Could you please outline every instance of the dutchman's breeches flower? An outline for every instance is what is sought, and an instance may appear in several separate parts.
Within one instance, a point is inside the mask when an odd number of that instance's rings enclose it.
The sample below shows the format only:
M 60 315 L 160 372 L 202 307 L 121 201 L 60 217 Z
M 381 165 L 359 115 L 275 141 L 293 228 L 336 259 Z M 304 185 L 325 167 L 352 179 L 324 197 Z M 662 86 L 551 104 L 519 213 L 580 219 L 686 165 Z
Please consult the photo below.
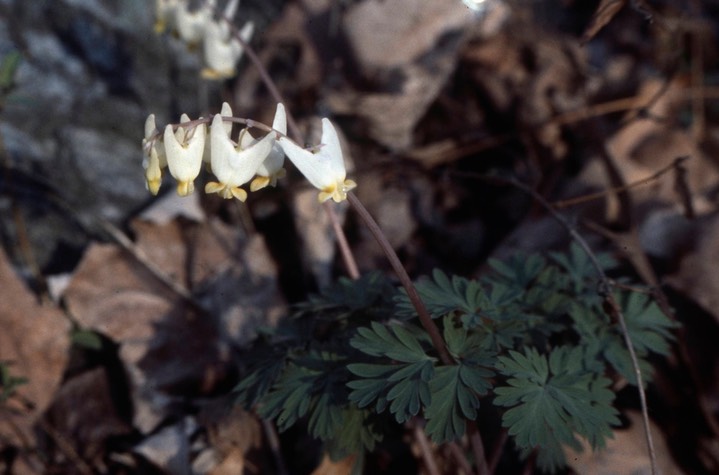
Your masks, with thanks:
M 176 23 L 176 11 L 181 8 L 186 8 L 186 5 L 181 5 L 180 0 L 156 0 L 156 6 L 155 11 L 156 19 L 154 27 L 156 33 L 162 33 L 167 29 L 174 30 Z
M 146 156 L 143 165 L 145 171 L 146 187 L 153 195 L 157 195 L 161 184 L 162 170 L 168 166 L 163 144 L 156 135 L 158 131 L 156 127 L 155 117 L 152 113 L 148 117 L 145 123 L 145 136 L 142 143 Z
M 357 186 L 353 180 L 347 179 L 344 161 L 338 136 L 332 124 L 328 119 L 324 118 L 322 122 L 322 131 L 321 145 L 313 151 L 304 149 L 286 137 L 281 137 L 278 142 L 287 156 L 314 187 L 320 190 L 318 201 L 323 202 L 331 198 L 336 202 L 340 202 L 348 198 L 346 193 Z
M 276 186 L 277 180 L 284 177 L 287 174 L 283 167 L 285 153 L 275 140 L 270 152 L 256 171 L 257 177 L 253 179 L 250 185 L 251 191 L 256 191 L 268 186 Z M 286 113 L 283 104 L 278 103 L 272 126 L 274 130 L 283 134 L 287 134 L 287 128 Z M 248 142 L 252 141 L 249 134 L 244 134 L 242 139 Z M 243 144 L 243 148 L 251 143 Z
M 168 125 L 164 130 L 164 145 L 168 168 L 171 174 L 178 181 L 177 192 L 180 196 L 186 196 L 194 191 L 194 179 L 199 175 L 202 164 L 206 137 L 206 124 L 202 124 L 194 126 L 177 126 L 177 130 L 173 134 L 173 125 Z M 182 114 L 181 123 L 190 122 L 189 116 Z
M 206 66 L 202 72 L 202 76 L 207 79 L 226 79 L 235 75 L 235 68 L 243 53 L 243 49 L 241 44 L 237 39 L 233 37 L 227 24 L 223 21 L 216 22 L 211 20 L 206 25 L 203 43 L 203 49 Z M 243 41 L 248 42 L 253 34 L 254 26 L 252 22 L 247 22 L 239 33 Z
M 199 44 L 202 41 L 207 25 L 212 22 L 212 18 L 215 6 L 215 0 L 207 0 L 198 10 L 190 11 L 188 2 L 175 9 L 175 27 L 179 38 L 191 46 Z
M 218 114 L 213 118 L 210 135 L 211 145 L 211 168 L 218 180 L 217 182 L 208 182 L 205 188 L 206 193 L 218 193 L 224 198 L 229 199 L 233 197 L 242 201 L 246 200 L 247 192 L 240 187 L 251 179 L 255 174 L 259 166 L 266 158 L 271 151 L 274 141 L 274 134 L 270 133 L 260 140 L 254 141 L 248 148 L 242 148 L 242 135 L 249 134 L 246 129 L 242 131 L 237 145 L 231 140 L 224 123 L 222 115 Z M 223 104 L 223 110 L 229 110 L 229 105 L 226 109 Z

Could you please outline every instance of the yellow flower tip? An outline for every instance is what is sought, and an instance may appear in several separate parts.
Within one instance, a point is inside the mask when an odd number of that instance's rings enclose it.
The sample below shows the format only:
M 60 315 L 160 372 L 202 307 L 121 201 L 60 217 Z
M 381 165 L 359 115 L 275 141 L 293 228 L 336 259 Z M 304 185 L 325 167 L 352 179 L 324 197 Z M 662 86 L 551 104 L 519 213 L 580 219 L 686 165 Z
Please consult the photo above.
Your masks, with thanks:
M 210 68 L 203 68 L 201 72 L 201 78 L 209 80 L 222 80 L 234 77 L 235 75 L 235 70 L 233 69 L 228 70 L 220 71 Z
M 225 185 L 222 184 L 217 182 L 208 182 L 205 186 L 205 193 L 210 194 L 216 193 L 220 193 L 225 189 Z
M 177 194 L 180 196 L 187 196 L 193 192 L 194 190 L 194 185 L 193 181 L 179 181 L 177 185 Z
M 340 184 L 331 185 L 323 189 L 318 196 L 318 201 L 321 203 L 330 199 L 331 199 L 337 203 L 339 203 L 347 199 L 347 193 L 358 185 L 352 180 L 347 179 Z
M 271 181 L 270 177 L 260 176 L 256 176 L 252 181 L 250 185 L 250 191 L 254 192 L 266 187 L 271 184 L 272 179 Z
M 166 27 L 166 22 L 163 20 L 157 20 L 154 25 L 154 30 L 156 34 L 161 34 L 165 31 Z
M 346 196 L 346 192 L 350 191 L 353 189 L 357 187 L 357 183 L 353 180 L 349 179 L 346 179 L 343 183 L 342 188 Z
M 242 202 L 245 202 L 247 198 L 247 193 L 244 189 L 237 187 L 233 187 L 229 189 L 234 197 Z
M 320 191 L 318 195 L 318 202 L 322 203 L 332 198 L 333 200 L 337 190 L 336 184 L 331 184 L 333 185 L 328 186 Z
M 218 193 L 223 199 L 230 199 L 235 198 L 243 202 L 246 201 L 247 196 L 247 192 L 243 189 L 239 187 L 232 187 L 221 183 L 215 182 L 208 182 L 205 187 L 205 192 L 208 194 Z
M 156 196 L 158 193 L 160 188 L 161 182 L 162 181 L 158 178 L 159 179 L 150 179 L 146 180 L 146 184 L 148 189 L 151 193 L 152 195 Z

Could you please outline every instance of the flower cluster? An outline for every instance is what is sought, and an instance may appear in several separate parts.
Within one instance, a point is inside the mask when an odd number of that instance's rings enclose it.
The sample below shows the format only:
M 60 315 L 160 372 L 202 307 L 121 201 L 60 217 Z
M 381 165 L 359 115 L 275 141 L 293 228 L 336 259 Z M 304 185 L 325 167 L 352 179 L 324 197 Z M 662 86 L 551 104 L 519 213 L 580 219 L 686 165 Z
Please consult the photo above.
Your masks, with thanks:
M 216 5 L 216 0 L 205 0 L 197 10 L 190 10 L 189 0 L 156 0 L 156 16 L 155 31 L 161 33 L 167 30 L 173 33 L 192 48 L 200 44 L 206 66 L 202 72 L 202 76 L 208 79 L 223 79 L 235 76 L 235 68 L 243 53 L 242 43 L 235 37 L 229 23 L 236 13 L 239 5 L 239 0 L 229 0 L 221 18 L 215 18 L 214 13 Z M 249 41 L 254 31 L 254 26 L 252 22 L 247 22 L 239 32 L 239 36 L 245 43 Z
M 333 199 L 336 203 L 346 199 L 348 191 L 356 187 L 356 183 L 347 178 L 341 147 L 336 131 L 328 119 L 323 119 L 321 144 L 310 149 L 302 148 L 286 136 L 286 114 L 283 104 L 278 104 L 271 128 L 253 121 L 233 117 L 229 104 L 224 103 L 220 113 L 210 118 L 200 118 L 193 121 L 184 113 L 177 125 L 168 124 L 162 132 L 157 129 L 154 115 L 150 115 L 145 122 L 145 135 L 143 141 L 145 178 L 147 186 L 151 193 L 157 195 L 161 184 L 162 172 L 166 167 L 177 182 L 177 193 L 183 197 L 194 191 L 194 182 L 201 170 L 203 162 L 208 164 L 217 180 L 206 183 L 205 193 L 216 193 L 226 199 L 235 198 L 245 202 L 248 193 L 241 187 L 250 181 L 250 191 L 256 191 L 267 186 L 275 186 L 278 179 L 286 175 L 283 166 L 285 154 L 314 187 L 320 190 L 318 200 L 322 202 Z M 256 138 L 251 135 L 247 127 L 241 130 L 236 141 L 232 139 L 232 129 L 235 122 L 252 124 L 270 131 L 264 137 Z

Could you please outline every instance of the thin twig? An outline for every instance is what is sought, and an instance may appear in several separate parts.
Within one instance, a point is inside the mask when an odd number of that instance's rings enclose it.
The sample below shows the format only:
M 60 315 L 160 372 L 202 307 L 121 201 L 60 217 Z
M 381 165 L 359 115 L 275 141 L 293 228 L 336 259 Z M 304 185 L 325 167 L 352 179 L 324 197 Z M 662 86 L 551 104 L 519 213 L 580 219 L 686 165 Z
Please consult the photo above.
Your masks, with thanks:
M 346 270 L 351 279 L 355 280 L 359 279 L 360 275 L 359 269 L 343 229 L 334 208 L 329 201 L 322 202 L 322 205 L 330 221 L 336 236 L 338 245 L 345 264 Z
M 467 433 L 477 465 L 477 471 L 478 475 L 489 475 L 490 473 L 482 439 L 478 426 L 474 420 L 467 420 Z
M 560 209 L 569 207 L 598 199 L 603 198 L 609 195 L 627 191 L 630 189 L 655 182 L 663 175 L 677 168 L 683 162 L 689 158 L 688 156 L 676 158 L 672 163 L 666 166 L 649 176 L 625 185 L 605 189 L 599 192 L 583 195 L 573 198 L 552 202 L 551 205 L 556 209 Z
M 425 464 L 425 466 L 430 475 L 440 475 L 440 472 L 436 462 L 432 454 L 432 450 L 426 435 L 420 424 L 414 424 L 413 430 L 415 439 L 419 446 L 421 454 Z
M 115 225 L 101 217 L 95 217 L 98 223 L 115 241 L 118 244 L 128 252 L 154 276 L 158 280 L 196 309 L 205 312 L 205 310 L 202 306 L 193 296 L 189 290 L 168 276 L 147 256 L 143 250 L 139 247 L 117 227 Z
M 278 475 L 286 475 L 289 473 L 285 464 L 281 451 L 279 438 L 273 424 L 262 417 L 261 422 L 271 451 L 275 459 L 277 472 Z
M 472 475 L 472 469 L 470 464 L 466 457 L 462 448 L 457 442 L 449 442 L 447 445 L 450 452 L 455 460 L 459 464 L 459 468 L 464 471 L 465 475 Z
M 498 465 L 505 445 L 509 437 L 508 430 L 505 428 L 503 428 L 500 433 L 499 437 L 495 444 L 491 457 L 489 461 L 489 469 L 491 474 L 494 474 Z

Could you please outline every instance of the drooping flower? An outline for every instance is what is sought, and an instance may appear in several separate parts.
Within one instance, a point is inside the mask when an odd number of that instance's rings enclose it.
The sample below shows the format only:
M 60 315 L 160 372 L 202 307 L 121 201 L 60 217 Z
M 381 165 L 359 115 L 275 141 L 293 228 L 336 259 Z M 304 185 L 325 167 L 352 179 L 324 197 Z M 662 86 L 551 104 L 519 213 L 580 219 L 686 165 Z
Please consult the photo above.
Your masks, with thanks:
M 328 119 L 324 118 L 322 122 L 322 132 L 321 145 L 313 150 L 304 149 L 286 137 L 281 137 L 278 141 L 287 156 L 314 187 L 320 190 L 318 201 L 323 202 L 331 198 L 336 202 L 341 202 L 347 198 L 347 192 L 357 186 L 353 180 L 347 179 L 344 161 L 338 136 L 332 124 Z
M 272 133 L 268 134 L 262 139 L 255 141 L 246 148 L 241 147 L 243 140 L 241 136 L 237 145 L 232 141 L 222 120 L 222 116 L 218 114 L 213 119 L 210 132 L 211 148 L 211 169 L 219 181 L 208 182 L 205 188 L 206 193 L 217 193 L 226 199 L 236 198 L 242 201 L 246 201 L 247 193 L 240 187 L 254 176 L 259 166 L 265 159 L 270 152 L 275 139 Z M 240 135 L 249 133 L 244 129 Z
M 211 152 L 212 134 L 210 133 L 206 139 L 204 152 L 203 157 L 203 162 L 209 166 L 211 161 Z M 223 102 L 219 116 L 220 115 L 227 118 L 232 117 L 233 114 L 230 106 L 227 102 Z M 232 130 L 233 124 L 231 121 L 223 121 L 223 126 L 228 137 L 230 136 Z
M 278 142 L 274 141 L 271 151 L 260 165 L 256 172 L 257 176 L 252 181 L 250 185 L 251 191 L 256 191 L 268 186 L 276 186 L 277 180 L 285 176 L 286 172 L 283 167 L 285 154 Z M 287 134 L 286 113 L 283 104 L 278 103 L 272 126 L 273 129 L 283 134 Z M 250 137 L 248 133 L 241 138 L 247 140 L 246 137 Z
M 204 35 L 208 24 L 213 22 L 212 18 L 214 11 L 216 0 L 207 0 L 197 10 L 191 11 L 187 2 L 179 7 L 175 9 L 175 29 L 180 39 L 181 39 L 191 47 L 198 44 L 202 41 Z
M 226 79 L 234 76 L 236 71 L 236 65 L 242 56 L 244 51 L 241 42 L 236 39 L 232 34 L 229 27 L 225 21 L 221 20 L 207 23 L 203 41 L 203 49 L 206 66 L 202 71 L 202 76 L 207 79 Z M 252 22 L 247 22 L 240 31 L 240 36 L 244 42 L 249 42 L 254 31 L 254 26 Z
M 170 173 L 178 181 L 177 192 L 180 196 L 186 196 L 194 191 L 194 180 L 199 174 L 202 165 L 206 136 L 206 124 L 182 126 L 182 123 L 190 122 L 189 117 L 184 113 L 181 117 L 181 123 L 173 134 L 173 125 L 168 125 L 164 130 L 164 145 L 167 163 Z
M 146 120 L 145 125 L 145 135 L 142 144 L 146 154 L 143 164 L 147 188 L 153 195 L 157 195 L 161 184 L 162 170 L 168 166 L 163 143 L 159 139 L 154 114 L 150 114 Z
M 185 8 L 185 6 L 180 4 L 180 0 L 156 0 L 155 5 L 155 21 L 154 28 L 155 32 L 159 34 L 164 32 L 166 30 L 172 30 L 175 28 L 176 14 L 177 10 L 181 8 Z

